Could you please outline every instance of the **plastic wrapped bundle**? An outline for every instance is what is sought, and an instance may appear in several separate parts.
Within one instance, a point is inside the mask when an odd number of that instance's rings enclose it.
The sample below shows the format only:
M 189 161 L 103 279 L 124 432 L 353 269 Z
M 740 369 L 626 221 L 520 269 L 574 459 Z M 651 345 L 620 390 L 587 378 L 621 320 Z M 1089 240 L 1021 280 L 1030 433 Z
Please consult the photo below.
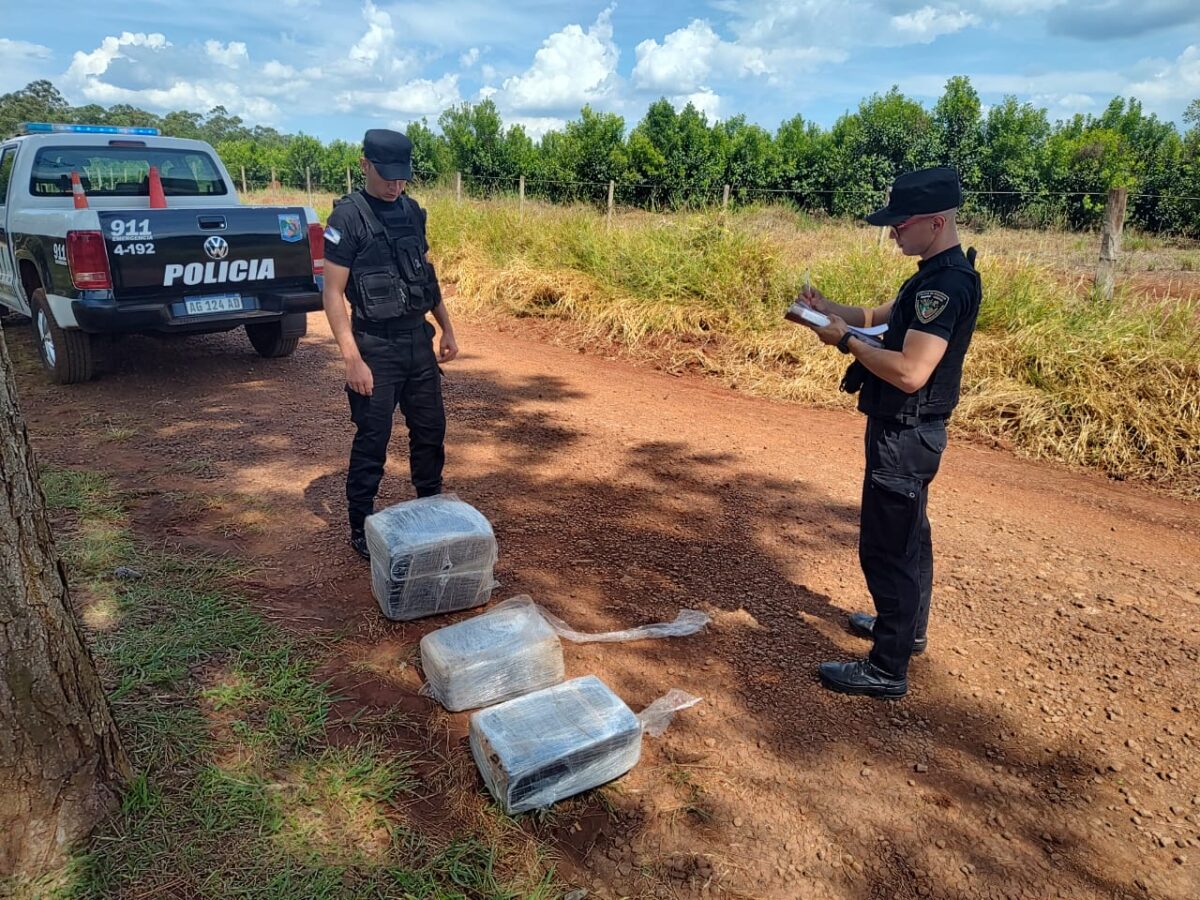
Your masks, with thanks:
M 554 630 L 532 602 L 515 604 L 510 601 L 489 612 L 437 630 L 426 635 L 420 642 L 422 665 L 427 682 L 427 692 L 449 710 L 460 711 L 489 705 L 561 682 L 565 675 L 562 646 Z
M 699 699 L 675 690 L 649 707 L 639 717 L 596 676 L 585 676 L 517 698 L 473 714 L 470 721 L 470 744 L 475 761 L 489 790 L 509 814 L 539 808 L 610 781 L 632 769 L 640 758 L 642 731 L 660 735 L 676 711 L 696 703 Z
M 579 633 L 525 595 L 509 599 L 485 613 L 427 634 L 421 641 L 421 659 L 427 683 L 422 693 L 433 697 L 449 710 L 458 711 L 483 707 L 561 682 L 565 675 L 560 637 L 575 642 L 619 642 L 690 635 L 702 629 L 710 619 L 703 611 L 683 609 L 673 622 L 657 623 L 604 633 Z
M 373 592 L 385 616 L 397 620 L 406 620 L 478 606 L 487 602 L 494 586 L 493 569 L 497 554 L 494 533 L 488 520 L 473 507 L 451 495 L 438 495 L 397 504 L 368 517 L 365 524 L 365 534 L 371 558 Z

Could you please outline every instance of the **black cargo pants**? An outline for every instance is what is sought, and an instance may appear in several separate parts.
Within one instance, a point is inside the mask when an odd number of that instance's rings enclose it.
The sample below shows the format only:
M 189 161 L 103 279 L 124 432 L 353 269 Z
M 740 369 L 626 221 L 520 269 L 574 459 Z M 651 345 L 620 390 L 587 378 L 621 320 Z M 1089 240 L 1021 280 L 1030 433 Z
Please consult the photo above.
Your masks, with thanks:
M 866 465 L 862 496 L 859 550 L 860 561 L 876 610 L 870 661 L 892 676 L 905 677 L 916 637 L 925 636 L 929 616 L 933 577 L 931 530 L 927 514 L 928 487 L 937 473 L 947 441 L 946 422 L 942 418 L 905 425 L 889 419 L 868 416 L 866 432 Z
M 354 322 L 354 336 L 359 349 L 373 376 L 373 393 L 367 397 L 347 388 L 351 418 L 357 428 L 351 449 L 346 484 L 350 528 L 361 528 L 366 517 L 374 511 L 374 501 L 383 475 L 396 406 L 403 412 L 409 435 L 410 476 L 418 497 L 441 494 L 446 422 L 441 387 L 441 376 L 432 342 L 434 327 L 426 321 L 366 325 Z

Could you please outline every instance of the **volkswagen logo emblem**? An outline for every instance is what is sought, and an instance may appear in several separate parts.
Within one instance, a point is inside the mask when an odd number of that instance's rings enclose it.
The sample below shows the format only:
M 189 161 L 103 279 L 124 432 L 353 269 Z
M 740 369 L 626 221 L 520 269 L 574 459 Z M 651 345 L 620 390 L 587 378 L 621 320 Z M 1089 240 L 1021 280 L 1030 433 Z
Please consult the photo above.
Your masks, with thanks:
M 204 243 L 204 251 L 212 260 L 223 260 L 228 254 L 229 249 L 226 239 L 215 235 L 208 238 Z

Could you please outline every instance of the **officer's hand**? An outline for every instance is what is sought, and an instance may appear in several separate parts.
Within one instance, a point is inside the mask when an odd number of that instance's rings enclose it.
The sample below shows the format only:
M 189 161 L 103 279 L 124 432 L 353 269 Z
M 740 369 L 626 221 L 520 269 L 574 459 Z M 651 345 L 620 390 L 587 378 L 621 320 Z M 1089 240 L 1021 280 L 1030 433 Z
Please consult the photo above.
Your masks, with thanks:
M 346 361 L 346 381 L 350 389 L 363 396 L 371 396 L 373 389 L 373 374 L 363 359 L 359 358 L 355 360 Z
M 459 349 L 454 336 L 444 331 L 440 335 L 439 350 L 439 363 L 445 363 L 450 362 L 458 356 Z
M 823 327 L 810 326 L 822 342 L 827 345 L 836 345 L 848 329 L 847 323 L 837 315 L 826 312 L 830 319 L 830 324 Z
M 830 316 L 833 308 L 829 300 L 818 290 L 809 286 L 801 292 L 798 299 L 802 301 L 816 311 Z

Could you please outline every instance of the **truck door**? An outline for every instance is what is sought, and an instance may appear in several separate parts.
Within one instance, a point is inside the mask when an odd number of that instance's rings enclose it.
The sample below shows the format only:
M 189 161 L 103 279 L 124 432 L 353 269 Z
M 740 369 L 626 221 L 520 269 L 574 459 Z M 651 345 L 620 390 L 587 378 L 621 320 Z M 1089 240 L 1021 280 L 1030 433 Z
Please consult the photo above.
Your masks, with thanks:
M 15 267 L 12 242 L 8 229 L 8 204 L 7 200 L 16 152 L 15 145 L 0 147 L 0 305 L 22 312 L 26 311 L 20 296 Z

